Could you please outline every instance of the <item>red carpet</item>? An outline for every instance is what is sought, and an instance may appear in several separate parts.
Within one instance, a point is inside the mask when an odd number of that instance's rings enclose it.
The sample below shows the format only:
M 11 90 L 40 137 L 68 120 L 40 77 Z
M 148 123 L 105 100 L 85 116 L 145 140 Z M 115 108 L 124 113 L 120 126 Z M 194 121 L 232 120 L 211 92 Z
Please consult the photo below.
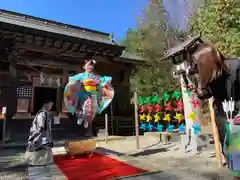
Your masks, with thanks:
M 146 171 L 130 165 L 124 163 L 106 156 L 95 153 L 93 157 L 89 158 L 79 157 L 75 157 L 75 159 L 70 160 L 69 156 L 65 155 L 54 156 L 54 160 L 55 162 L 59 168 L 65 175 L 69 180 L 79 180 L 83 179 L 90 180 L 104 180 L 114 178 L 118 178 L 123 176 L 127 176 L 140 174 L 148 171 Z

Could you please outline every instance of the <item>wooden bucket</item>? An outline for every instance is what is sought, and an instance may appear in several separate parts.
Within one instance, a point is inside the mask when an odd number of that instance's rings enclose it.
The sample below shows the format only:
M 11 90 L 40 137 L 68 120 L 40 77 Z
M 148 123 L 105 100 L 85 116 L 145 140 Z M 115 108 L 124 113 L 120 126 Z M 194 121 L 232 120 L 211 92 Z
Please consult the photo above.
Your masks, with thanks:
M 87 139 L 85 140 L 66 141 L 65 144 L 68 154 L 69 153 L 72 159 L 76 155 L 85 155 L 83 154 L 90 156 L 92 156 L 93 152 L 96 148 L 96 140 L 94 139 Z

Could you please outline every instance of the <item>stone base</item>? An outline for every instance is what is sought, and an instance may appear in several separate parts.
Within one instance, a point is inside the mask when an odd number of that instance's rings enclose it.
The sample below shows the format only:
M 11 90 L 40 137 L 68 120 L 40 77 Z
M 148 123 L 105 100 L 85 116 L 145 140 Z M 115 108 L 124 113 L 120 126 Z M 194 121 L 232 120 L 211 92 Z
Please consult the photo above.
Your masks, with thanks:
M 66 149 L 69 154 L 70 154 L 71 158 L 74 158 L 75 155 L 85 155 L 83 154 L 89 155 L 91 156 L 93 152 L 96 148 L 96 140 L 94 139 L 87 139 L 85 140 L 68 141 L 65 142 Z
M 189 136 L 187 135 L 181 135 L 181 149 L 185 151 L 186 152 L 190 152 L 190 151 L 194 153 L 199 153 L 199 151 L 200 151 L 204 148 L 206 148 L 209 144 L 209 137 L 208 135 L 204 135 L 200 134 L 198 135 L 193 135 L 191 136 L 191 140 L 189 143 Z

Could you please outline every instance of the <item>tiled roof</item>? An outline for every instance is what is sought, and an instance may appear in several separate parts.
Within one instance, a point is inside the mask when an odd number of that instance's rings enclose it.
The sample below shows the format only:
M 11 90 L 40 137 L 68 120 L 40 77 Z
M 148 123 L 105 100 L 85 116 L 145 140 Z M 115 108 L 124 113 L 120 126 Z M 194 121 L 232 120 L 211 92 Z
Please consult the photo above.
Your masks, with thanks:
M 32 16 L 28 15 L 0 9 L 0 22 L 1 22 L 14 25 L 38 30 L 42 31 L 46 31 L 52 33 L 69 36 L 82 39 L 103 43 L 117 46 L 119 46 L 113 43 L 109 33 L 105 33 L 80 27 L 62 23 L 37 17 Z
M 200 40 L 201 42 L 200 36 L 201 35 L 193 37 L 192 37 L 184 41 L 180 44 L 168 50 L 165 56 L 162 57 L 161 60 L 166 59 L 172 56 L 173 56 L 178 53 L 183 52 L 181 51 L 185 50 L 191 46 L 196 42 Z
M 132 54 L 126 51 L 123 51 L 122 56 L 121 54 L 120 58 L 127 59 L 135 61 L 144 62 L 146 62 L 146 60 L 141 57 L 134 54 Z

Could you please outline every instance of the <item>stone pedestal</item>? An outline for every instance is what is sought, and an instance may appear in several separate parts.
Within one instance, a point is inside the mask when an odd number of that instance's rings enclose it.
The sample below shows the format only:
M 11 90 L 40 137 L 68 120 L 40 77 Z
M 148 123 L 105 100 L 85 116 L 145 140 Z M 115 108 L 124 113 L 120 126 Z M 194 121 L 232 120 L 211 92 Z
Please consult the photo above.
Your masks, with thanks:
M 199 134 L 201 135 L 192 135 L 191 138 L 187 135 L 181 135 L 181 150 L 185 151 L 186 153 L 190 152 L 194 154 L 195 154 L 199 153 L 202 149 L 207 147 L 209 144 L 209 136 L 207 135 L 203 135 Z

